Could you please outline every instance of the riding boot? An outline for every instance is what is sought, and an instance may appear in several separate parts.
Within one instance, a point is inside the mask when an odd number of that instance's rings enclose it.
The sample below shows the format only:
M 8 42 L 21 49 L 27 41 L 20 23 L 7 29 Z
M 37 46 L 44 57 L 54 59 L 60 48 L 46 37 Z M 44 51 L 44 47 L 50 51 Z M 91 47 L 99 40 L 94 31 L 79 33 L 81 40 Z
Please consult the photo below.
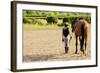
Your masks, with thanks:
M 65 53 L 68 53 L 69 48 L 67 47 L 65 47 Z

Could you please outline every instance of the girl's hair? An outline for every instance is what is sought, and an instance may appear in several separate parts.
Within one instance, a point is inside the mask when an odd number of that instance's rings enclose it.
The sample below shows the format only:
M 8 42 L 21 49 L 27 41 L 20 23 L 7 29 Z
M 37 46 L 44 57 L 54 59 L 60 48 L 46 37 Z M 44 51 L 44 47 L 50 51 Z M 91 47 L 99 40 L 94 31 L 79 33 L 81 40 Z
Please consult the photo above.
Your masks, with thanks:
M 67 27 L 68 25 L 68 23 L 64 22 L 64 26 Z

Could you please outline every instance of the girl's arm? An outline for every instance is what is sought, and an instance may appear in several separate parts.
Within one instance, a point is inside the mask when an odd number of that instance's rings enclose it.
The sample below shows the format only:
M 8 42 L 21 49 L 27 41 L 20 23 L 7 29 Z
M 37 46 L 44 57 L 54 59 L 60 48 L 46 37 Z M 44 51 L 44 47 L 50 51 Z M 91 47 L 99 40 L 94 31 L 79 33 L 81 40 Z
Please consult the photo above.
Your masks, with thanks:
M 64 41 L 64 34 L 63 36 L 64 29 L 62 29 L 62 41 Z

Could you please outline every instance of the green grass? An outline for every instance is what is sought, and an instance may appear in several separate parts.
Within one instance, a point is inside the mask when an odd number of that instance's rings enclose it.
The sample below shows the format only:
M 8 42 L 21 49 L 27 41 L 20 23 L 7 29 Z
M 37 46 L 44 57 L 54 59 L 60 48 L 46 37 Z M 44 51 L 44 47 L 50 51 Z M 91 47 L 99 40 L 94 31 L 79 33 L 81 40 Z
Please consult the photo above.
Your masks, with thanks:
M 23 24 L 23 29 L 26 31 L 34 29 L 43 29 L 56 28 L 62 28 L 64 26 L 60 26 L 60 27 L 54 24 L 50 25 L 42 25 L 34 24 L 36 25 L 30 24 Z

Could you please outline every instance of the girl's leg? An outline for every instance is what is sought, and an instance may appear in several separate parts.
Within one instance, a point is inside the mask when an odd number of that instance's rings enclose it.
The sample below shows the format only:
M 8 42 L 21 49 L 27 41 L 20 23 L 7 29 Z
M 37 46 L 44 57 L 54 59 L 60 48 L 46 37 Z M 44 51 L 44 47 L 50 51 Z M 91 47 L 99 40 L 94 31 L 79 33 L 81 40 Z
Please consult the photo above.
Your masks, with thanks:
M 64 40 L 65 46 L 65 53 L 68 53 L 69 47 L 68 42 L 69 44 L 68 39 L 66 36 Z

